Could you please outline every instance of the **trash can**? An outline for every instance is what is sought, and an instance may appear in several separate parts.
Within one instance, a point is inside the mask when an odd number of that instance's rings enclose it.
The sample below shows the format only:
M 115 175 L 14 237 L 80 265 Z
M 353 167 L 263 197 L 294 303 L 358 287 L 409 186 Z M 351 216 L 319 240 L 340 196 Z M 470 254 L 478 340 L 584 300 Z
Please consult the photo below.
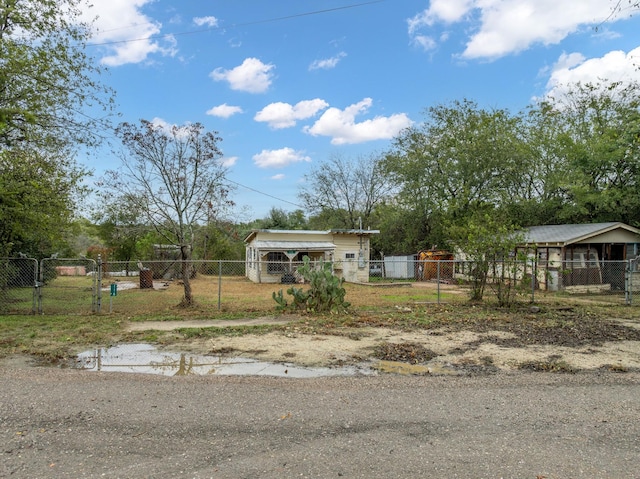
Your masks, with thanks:
M 139 271 L 140 289 L 146 289 L 153 288 L 153 271 L 150 269 L 143 269 Z

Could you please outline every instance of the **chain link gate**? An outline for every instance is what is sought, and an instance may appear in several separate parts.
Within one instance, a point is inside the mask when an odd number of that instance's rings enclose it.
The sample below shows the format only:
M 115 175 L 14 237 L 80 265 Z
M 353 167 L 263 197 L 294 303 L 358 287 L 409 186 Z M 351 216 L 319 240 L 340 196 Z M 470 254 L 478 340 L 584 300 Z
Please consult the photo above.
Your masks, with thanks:
M 65 314 L 71 311 L 80 313 L 87 310 L 90 304 L 92 313 L 99 312 L 99 273 L 96 261 L 88 258 L 51 258 L 41 259 L 39 283 L 36 285 L 37 295 L 38 314 L 43 314 L 43 296 L 46 301 L 46 309 L 48 314 Z
M 625 273 L 625 301 L 627 305 L 634 305 L 634 292 L 640 291 L 640 257 L 627 261 L 627 265 Z

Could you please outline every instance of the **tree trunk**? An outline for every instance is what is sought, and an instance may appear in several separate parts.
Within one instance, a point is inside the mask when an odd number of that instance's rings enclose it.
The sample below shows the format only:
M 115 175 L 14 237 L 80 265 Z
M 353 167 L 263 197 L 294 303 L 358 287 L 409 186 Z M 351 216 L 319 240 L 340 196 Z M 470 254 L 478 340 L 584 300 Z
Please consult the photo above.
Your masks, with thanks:
M 182 279 L 184 287 L 184 296 L 182 302 L 182 306 L 192 306 L 194 303 L 190 281 L 191 272 L 190 269 L 190 263 L 189 246 L 183 245 L 181 247 L 181 261 Z

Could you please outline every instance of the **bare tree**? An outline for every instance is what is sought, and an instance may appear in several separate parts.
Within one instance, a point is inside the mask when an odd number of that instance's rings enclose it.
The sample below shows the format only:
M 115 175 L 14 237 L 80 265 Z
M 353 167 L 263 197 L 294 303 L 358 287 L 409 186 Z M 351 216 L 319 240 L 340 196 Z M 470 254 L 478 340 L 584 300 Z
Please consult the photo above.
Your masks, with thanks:
M 346 228 L 358 228 L 361 220 L 365 225 L 369 225 L 375 208 L 387 198 L 391 191 L 391 185 L 382 173 L 381 166 L 382 157 L 373 154 L 369 156 L 362 156 L 352 160 L 347 159 L 340 155 L 331 156 L 327 161 L 320 164 L 305 176 L 305 185 L 299 193 L 299 198 L 311 213 L 327 217 L 336 224 Z
M 215 132 L 206 132 L 200 123 L 169 127 L 142 120 L 139 125 L 124 123 L 115 130 L 123 143 L 124 149 L 121 154 L 122 168 L 116 171 L 108 171 L 105 176 L 104 185 L 126 201 L 135 204 L 135 208 L 142 216 L 141 221 L 151 225 L 167 243 L 179 247 L 184 287 L 183 306 L 191 306 L 194 302 L 191 289 L 189 263 L 194 243 L 194 228 L 197 224 L 208 222 L 222 214 L 232 203 L 228 198 L 230 192 L 225 180 L 226 169 L 220 163 L 221 152 L 218 147 L 220 139 Z

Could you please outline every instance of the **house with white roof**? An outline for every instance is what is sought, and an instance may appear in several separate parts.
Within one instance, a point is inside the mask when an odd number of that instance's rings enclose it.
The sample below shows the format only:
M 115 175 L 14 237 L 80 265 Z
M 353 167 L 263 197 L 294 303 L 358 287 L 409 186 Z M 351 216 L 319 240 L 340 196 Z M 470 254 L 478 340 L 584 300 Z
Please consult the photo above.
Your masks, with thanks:
M 327 261 L 332 262 L 334 273 L 348 282 L 369 282 L 370 237 L 374 234 L 378 234 L 380 230 L 358 229 L 336 229 L 324 231 L 296 230 L 274 230 L 263 229 L 251 231 L 244 240 L 246 249 L 246 276 L 252 281 L 258 283 L 289 283 L 302 281 L 296 270 L 302 263 L 304 257 L 308 256 L 312 262 Z

